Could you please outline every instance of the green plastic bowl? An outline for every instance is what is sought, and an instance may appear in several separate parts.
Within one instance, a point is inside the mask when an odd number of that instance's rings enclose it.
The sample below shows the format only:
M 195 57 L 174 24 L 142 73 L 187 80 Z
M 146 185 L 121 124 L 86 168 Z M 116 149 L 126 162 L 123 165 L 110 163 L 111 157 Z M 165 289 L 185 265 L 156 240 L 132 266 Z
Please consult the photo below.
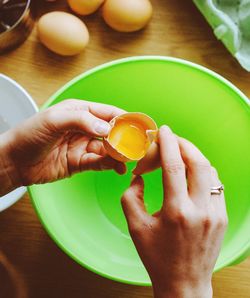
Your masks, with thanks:
M 79 76 L 62 88 L 46 103 L 45 108 L 68 98 L 76 98 L 116 105 L 129 111 L 139 111 L 148 114 L 160 125 L 167 124 L 178 134 L 190 140 L 200 148 L 218 170 L 224 184 L 230 223 L 215 270 L 237 263 L 250 254 L 250 199 L 250 108 L 247 98 L 229 82 L 215 73 L 205 68 L 186 61 L 172 58 L 150 56 L 123 59 L 102 65 Z M 105 172 L 86 172 L 64 180 L 44 185 L 35 185 L 29 188 L 37 212 L 45 228 L 56 243 L 71 257 L 80 264 L 101 275 L 114 280 L 137 285 L 150 285 L 150 279 L 138 256 L 128 232 L 126 223 L 120 204 L 120 197 L 129 184 L 131 173 L 124 176 L 119 176 L 110 170 Z M 154 212 L 160 208 L 162 200 L 161 170 L 145 175 L 146 188 L 145 201 L 149 212 Z

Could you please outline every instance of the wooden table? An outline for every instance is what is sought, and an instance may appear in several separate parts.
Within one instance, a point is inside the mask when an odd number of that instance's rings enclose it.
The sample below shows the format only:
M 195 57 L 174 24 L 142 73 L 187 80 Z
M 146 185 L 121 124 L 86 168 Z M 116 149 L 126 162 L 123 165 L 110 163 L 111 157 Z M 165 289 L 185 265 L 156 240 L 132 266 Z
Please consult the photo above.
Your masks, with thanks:
M 140 32 L 131 34 L 122 34 L 113 31 L 106 26 L 98 14 L 84 18 L 90 32 L 91 40 L 85 52 L 75 57 L 60 57 L 50 52 L 38 43 L 35 30 L 30 37 L 21 47 L 7 54 L 0 56 L 0 71 L 18 81 L 32 96 L 39 106 L 62 85 L 77 75 L 97 65 L 114 59 L 136 55 L 165 55 L 183 58 L 203 65 L 219 73 L 231 81 L 250 98 L 250 74 L 243 70 L 222 45 L 214 36 L 211 29 L 192 3 L 192 1 L 152 0 L 154 8 L 154 15 L 151 23 L 146 29 Z M 114 297 L 119 298 L 152 297 L 151 289 L 120 284 L 100 277 L 79 266 L 61 251 L 48 236 L 42 227 L 30 203 L 29 196 L 25 195 L 23 199 L 11 208 L 0 214 L 0 260 L 6 267 L 0 265 L 0 298 L 18 297 L 47 298 L 52 297 L 75 298 L 80 297 L 95 298 Z M 214 276 L 214 298 L 239 298 L 250 297 L 250 258 L 240 265 L 222 270 Z M 39 13 L 57 8 L 67 10 L 65 1 L 58 1 L 54 4 L 44 4 Z M 11 281 L 10 275 L 14 276 Z

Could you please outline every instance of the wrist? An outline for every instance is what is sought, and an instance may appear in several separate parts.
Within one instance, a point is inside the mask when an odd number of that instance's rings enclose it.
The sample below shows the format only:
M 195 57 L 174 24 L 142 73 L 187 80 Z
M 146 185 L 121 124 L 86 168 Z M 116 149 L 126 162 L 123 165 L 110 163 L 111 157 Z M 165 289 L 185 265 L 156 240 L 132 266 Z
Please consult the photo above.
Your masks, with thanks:
M 2 196 L 6 194 L 20 186 L 21 186 L 16 170 L 15 165 L 11 157 L 10 150 L 11 136 L 11 132 L 9 131 L 5 133 L 0 135 L 0 196 Z
M 157 284 L 153 284 L 154 298 L 173 298 L 171 297 L 180 298 L 211 298 L 213 295 L 212 285 L 211 282 L 199 284 L 183 282 L 178 282 L 178 281 L 175 283 L 171 283 L 165 282 L 167 283 L 163 286 L 158 286 Z

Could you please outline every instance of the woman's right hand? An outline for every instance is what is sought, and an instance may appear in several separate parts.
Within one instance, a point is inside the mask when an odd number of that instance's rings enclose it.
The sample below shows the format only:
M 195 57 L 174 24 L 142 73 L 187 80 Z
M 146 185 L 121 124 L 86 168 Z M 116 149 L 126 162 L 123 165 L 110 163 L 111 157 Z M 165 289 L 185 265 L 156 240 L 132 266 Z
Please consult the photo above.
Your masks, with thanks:
M 220 249 L 226 227 L 228 222 L 223 192 L 219 195 L 211 195 L 210 188 L 221 184 L 216 171 L 198 149 L 191 143 L 181 138 L 177 138 L 167 126 L 162 126 L 159 133 L 160 158 L 162 170 L 162 178 L 164 190 L 163 204 L 161 210 L 152 216 L 147 213 L 143 201 L 144 182 L 141 176 L 134 176 L 131 185 L 122 197 L 122 205 L 127 220 L 130 233 L 139 254 L 151 278 L 156 298 L 177 297 L 203 298 L 212 297 L 212 291 L 211 280 L 213 271 Z

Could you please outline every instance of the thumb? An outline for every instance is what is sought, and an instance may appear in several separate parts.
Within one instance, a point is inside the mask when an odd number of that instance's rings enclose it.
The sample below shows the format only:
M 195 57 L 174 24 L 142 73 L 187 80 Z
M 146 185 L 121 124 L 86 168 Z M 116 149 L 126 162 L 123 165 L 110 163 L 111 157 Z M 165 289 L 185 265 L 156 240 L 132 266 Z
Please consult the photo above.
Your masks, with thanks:
M 155 142 L 153 142 L 149 148 L 149 149 L 145 157 L 138 161 L 138 162 L 133 172 L 134 175 L 142 175 L 152 171 L 160 167 L 160 162 L 159 147 L 157 143 Z
M 108 135 L 110 128 L 111 128 L 109 123 L 95 116 L 87 110 L 78 110 L 74 111 L 70 110 L 65 110 L 57 109 L 56 106 L 51 108 L 47 111 L 45 111 L 44 115 L 47 126 L 51 128 L 57 132 L 59 131 L 74 130 L 78 131 L 82 133 L 86 133 L 92 136 L 100 137 L 104 137 Z
M 149 214 L 146 211 L 143 199 L 144 195 L 144 182 L 141 176 L 134 176 L 131 183 L 130 187 L 125 191 L 121 200 L 122 205 L 123 209 L 128 225 L 130 232 L 137 230 L 137 229 Z

